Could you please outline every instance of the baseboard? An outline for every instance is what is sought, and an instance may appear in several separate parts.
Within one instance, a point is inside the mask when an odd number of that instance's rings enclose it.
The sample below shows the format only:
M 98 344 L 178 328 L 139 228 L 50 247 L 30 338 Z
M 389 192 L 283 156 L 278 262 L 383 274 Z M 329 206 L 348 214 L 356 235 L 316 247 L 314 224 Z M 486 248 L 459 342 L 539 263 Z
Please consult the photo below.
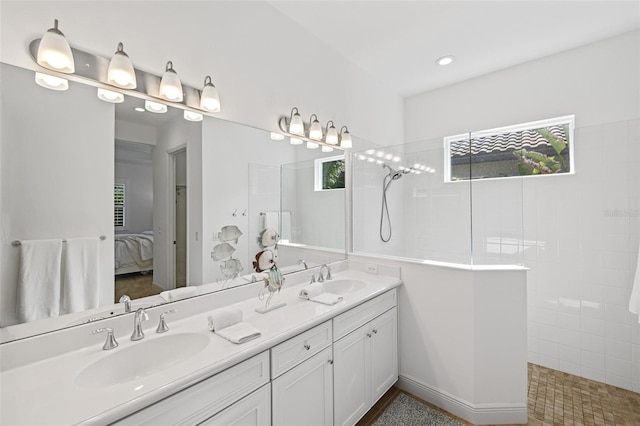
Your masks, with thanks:
M 487 404 L 473 404 L 447 392 L 421 383 L 412 377 L 400 375 L 396 386 L 403 390 L 412 394 L 475 425 L 498 424 L 525 424 L 528 422 L 526 401 L 524 404 L 513 404 L 509 403 L 501 404 L 497 403 Z

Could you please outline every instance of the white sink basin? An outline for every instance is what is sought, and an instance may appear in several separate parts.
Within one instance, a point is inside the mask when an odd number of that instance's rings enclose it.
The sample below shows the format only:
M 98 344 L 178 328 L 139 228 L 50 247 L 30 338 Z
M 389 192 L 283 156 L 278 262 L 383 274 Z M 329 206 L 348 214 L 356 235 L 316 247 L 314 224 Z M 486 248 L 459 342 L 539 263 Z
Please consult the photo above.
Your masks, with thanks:
M 76 385 L 89 388 L 104 387 L 124 383 L 159 372 L 174 364 L 186 361 L 190 357 L 203 350 L 211 340 L 203 334 L 189 333 L 170 334 L 169 333 L 157 338 L 135 342 L 126 348 L 114 348 L 109 355 L 91 364 L 81 371 L 76 378 Z
M 335 279 L 326 281 L 323 284 L 325 291 L 331 293 L 339 295 L 344 295 L 361 289 L 365 287 L 366 283 L 364 281 L 351 279 Z

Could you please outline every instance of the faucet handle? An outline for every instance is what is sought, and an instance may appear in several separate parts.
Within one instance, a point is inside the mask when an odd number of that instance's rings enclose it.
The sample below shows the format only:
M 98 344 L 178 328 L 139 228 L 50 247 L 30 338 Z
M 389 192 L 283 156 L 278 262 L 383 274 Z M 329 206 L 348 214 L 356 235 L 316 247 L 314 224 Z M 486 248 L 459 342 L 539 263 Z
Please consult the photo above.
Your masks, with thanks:
M 124 303 L 125 311 L 125 313 L 127 313 L 131 312 L 131 300 L 129 296 L 125 294 L 126 295 L 122 295 L 119 300 L 119 303 Z
M 103 346 L 103 350 L 108 350 L 116 348 L 118 345 L 118 343 L 115 338 L 113 333 L 114 329 L 108 327 L 102 328 L 96 329 L 90 332 L 91 335 L 96 334 L 107 331 L 107 337 L 104 345 Z
M 176 309 L 172 309 L 161 314 L 158 326 L 156 330 L 156 333 L 163 333 L 169 330 L 169 328 L 166 323 L 165 318 L 166 314 L 171 314 L 177 312 L 177 310 Z

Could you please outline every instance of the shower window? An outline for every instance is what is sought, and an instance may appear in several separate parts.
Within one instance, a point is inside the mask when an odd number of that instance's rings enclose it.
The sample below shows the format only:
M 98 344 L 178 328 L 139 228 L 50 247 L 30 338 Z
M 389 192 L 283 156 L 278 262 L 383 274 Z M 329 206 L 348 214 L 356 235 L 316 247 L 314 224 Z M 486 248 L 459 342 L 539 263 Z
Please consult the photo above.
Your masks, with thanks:
M 344 155 L 337 156 L 318 159 L 316 159 L 314 166 L 315 171 L 314 186 L 315 191 L 320 191 L 341 189 L 345 189 L 345 166 Z
M 444 137 L 445 159 L 445 182 L 475 179 L 500 178 L 508 177 L 574 174 L 573 136 L 574 124 L 574 115 L 532 122 L 467 134 Z

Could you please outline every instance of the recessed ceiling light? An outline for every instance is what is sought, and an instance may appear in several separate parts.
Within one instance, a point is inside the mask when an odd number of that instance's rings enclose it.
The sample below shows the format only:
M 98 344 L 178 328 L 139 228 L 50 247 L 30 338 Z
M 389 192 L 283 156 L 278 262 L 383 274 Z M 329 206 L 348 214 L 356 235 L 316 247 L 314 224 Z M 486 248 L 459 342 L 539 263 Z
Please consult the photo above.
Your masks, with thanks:
M 144 112 L 145 110 L 144 108 L 140 107 L 135 107 L 134 110 L 138 112 Z
M 454 60 L 455 57 L 451 55 L 447 55 L 439 58 L 436 60 L 436 64 L 443 66 L 451 64 Z

